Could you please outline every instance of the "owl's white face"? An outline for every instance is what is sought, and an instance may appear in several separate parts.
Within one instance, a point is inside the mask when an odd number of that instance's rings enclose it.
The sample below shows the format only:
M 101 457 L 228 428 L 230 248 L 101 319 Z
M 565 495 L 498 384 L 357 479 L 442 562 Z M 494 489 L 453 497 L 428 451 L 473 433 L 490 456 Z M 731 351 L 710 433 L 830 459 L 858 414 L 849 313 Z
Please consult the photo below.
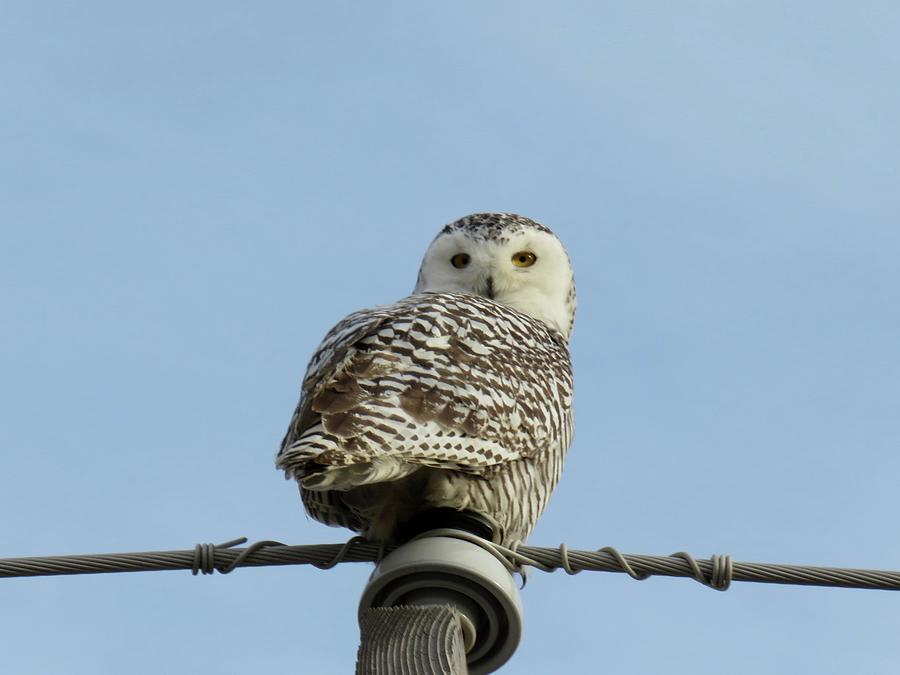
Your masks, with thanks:
M 415 292 L 436 291 L 462 292 L 486 297 L 543 321 L 557 329 L 568 339 L 574 321 L 575 303 L 573 275 L 568 257 L 561 243 L 553 234 L 537 229 L 521 228 L 498 237 L 486 238 L 458 230 L 440 234 L 426 251 L 420 270 Z

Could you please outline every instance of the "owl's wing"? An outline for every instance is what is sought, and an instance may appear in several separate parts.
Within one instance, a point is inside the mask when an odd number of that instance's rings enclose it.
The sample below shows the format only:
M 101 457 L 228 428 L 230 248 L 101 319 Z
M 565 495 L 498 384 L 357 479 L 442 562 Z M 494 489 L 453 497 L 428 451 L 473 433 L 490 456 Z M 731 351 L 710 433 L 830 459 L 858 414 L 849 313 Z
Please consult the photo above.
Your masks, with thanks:
M 457 293 L 421 293 L 389 306 L 354 313 L 331 330 L 311 360 L 303 385 L 301 399 L 282 444 L 277 464 L 309 489 L 335 488 L 327 474 L 341 475 L 341 488 L 396 478 L 424 465 L 486 475 L 505 463 L 537 455 L 560 443 L 568 444 L 571 426 L 572 375 L 565 338 L 546 324 L 485 298 Z
M 328 379 L 345 368 L 346 363 L 353 360 L 356 353 L 357 342 L 373 331 L 377 331 L 381 324 L 391 322 L 391 306 L 386 306 L 354 312 L 343 319 L 330 330 L 310 359 L 301 388 L 301 396 L 285 436 L 282 441 L 278 457 L 285 453 L 296 438 L 316 422 L 321 416 L 311 408 L 316 400 L 315 392 L 328 387 Z

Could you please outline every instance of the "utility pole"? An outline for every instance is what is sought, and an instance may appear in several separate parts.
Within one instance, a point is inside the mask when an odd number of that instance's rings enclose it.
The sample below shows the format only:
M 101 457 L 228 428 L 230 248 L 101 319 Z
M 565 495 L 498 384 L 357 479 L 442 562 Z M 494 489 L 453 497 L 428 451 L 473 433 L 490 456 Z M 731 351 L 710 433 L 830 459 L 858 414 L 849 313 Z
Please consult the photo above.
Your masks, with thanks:
M 379 607 L 364 610 L 360 616 L 361 643 L 359 648 L 356 675 L 387 675 L 393 673 L 414 673 L 418 675 L 467 675 L 466 654 L 458 610 L 448 605 Z

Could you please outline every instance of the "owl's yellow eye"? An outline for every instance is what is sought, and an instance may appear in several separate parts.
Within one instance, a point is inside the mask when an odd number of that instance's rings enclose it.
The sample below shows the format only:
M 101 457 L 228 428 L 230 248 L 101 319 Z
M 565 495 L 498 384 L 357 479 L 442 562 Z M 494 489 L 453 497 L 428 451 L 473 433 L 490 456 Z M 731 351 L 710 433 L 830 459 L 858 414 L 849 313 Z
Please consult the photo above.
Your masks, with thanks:
M 515 253 L 512 257 L 512 261 L 515 266 L 520 267 L 530 267 L 536 262 L 537 258 L 534 253 L 527 251 L 522 251 Z
M 470 256 L 465 253 L 457 253 L 451 258 L 451 262 L 453 266 L 459 269 L 464 268 L 469 265 L 470 261 Z

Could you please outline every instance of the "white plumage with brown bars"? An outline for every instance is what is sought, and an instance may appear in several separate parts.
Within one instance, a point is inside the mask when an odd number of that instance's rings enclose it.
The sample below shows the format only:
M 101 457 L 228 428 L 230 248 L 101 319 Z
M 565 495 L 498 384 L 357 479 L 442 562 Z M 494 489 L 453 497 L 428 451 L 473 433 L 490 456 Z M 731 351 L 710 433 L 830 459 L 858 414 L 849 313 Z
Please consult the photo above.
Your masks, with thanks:
M 545 226 L 516 214 L 483 213 L 470 215 L 443 228 L 425 254 L 413 294 L 395 303 L 353 313 L 330 330 L 310 361 L 301 389 L 301 397 L 277 457 L 277 466 L 299 482 L 304 505 L 311 516 L 325 524 L 348 527 L 376 541 L 396 542 L 404 525 L 423 511 L 442 507 L 473 512 L 492 522 L 496 540 L 506 544 L 526 540 L 560 477 L 564 456 L 571 442 L 573 381 L 568 346 L 575 314 L 575 286 L 569 258 L 557 237 Z

